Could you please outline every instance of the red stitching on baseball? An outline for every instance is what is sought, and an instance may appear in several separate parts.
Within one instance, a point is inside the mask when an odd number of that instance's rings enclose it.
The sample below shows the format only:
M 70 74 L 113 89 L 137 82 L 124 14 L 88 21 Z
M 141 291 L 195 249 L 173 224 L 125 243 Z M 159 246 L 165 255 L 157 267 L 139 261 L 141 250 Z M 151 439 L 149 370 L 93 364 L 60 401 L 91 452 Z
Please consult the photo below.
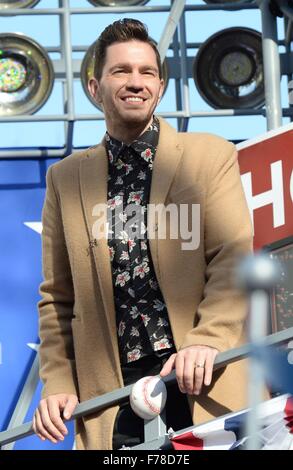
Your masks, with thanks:
M 149 406 L 150 410 L 157 414 L 160 414 L 160 408 L 152 404 L 148 399 L 147 392 L 147 388 L 149 384 L 153 379 L 155 377 L 149 377 L 148 379 L 143 382 L 143 396 L 145 404 Z

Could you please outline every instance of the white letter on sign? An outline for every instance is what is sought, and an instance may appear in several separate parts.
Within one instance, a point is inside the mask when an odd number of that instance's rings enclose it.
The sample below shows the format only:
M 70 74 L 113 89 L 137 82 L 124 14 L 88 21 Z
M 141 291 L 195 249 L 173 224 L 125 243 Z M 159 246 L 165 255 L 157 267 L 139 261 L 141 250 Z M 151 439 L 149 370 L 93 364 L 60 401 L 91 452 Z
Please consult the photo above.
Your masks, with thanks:
M 251 172 L 241 175 L 242 182 L 247 201 L 249 208 L 252 221 L 253 223 L 253 211 L 261 207 L 271 204 L 273 205 L 273 227 L 275 228 L 285 224 L 284 197 L 282 167 L 282 161 L 278 161 L 271 164 L 271 171 L 272 189 L 256 195 L 253 195 L 252 190 L 252 183 Z

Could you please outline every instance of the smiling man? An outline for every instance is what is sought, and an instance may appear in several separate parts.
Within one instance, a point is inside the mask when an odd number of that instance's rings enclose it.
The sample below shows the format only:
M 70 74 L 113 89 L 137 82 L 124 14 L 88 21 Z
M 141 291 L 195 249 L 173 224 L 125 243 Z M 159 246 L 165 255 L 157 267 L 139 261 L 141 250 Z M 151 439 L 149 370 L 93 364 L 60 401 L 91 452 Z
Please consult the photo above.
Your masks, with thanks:
M 178 382 L 169 388 L 166 410 L 167 426 L 177 430 L 244 407 L 246 403 L 246 379 L 244 363 L 240 361 L 213 373 L 213 363 L 218 352 L 239 346 L 245 339 L 246 302 L 233 285 L 233 270 L 239 258 L 251 251 L 252 233 L 248 210 L 241 184 L 235 147 L 220 137 L 205 133 L 178 133 L 154 113 L 164 88 L 159 54 L 144 25 L 135 19 L 125 19 L 113 23 L 102 32 L 96 43 L 94 76 L 88 81 L 91 94 L 104 111 L 107 131 L 101 144 L 82 152 L 75 153 L 50 167 L 47 174 L 47 190 L 43 213 L 43 264 L 44 280 L 40 287 L 40 375 L 44 383 L 43 396 L 34 417 L 34 428 L 39 437 L 57 443 L 67 432 L 63 420 L 70 418 L 78 401 L 83 401 L 135 382 L 143 376 L 160 374 L 165 377 L 175 368 Z M 143 441 L 143 421 L 134 414 L 127 403 L 78 420 L 76 427 L 77 449 L 109 449 L 135 445 Z M 186 216 L 196 206 L 200 207 L 200 215 L 194 228 L 200 235 L 198 248 L 186 249 L 182 243 L 182 232 L 177 237 L 171 236 L 171 220 L 160 216 L 155 224 L 150 214 L 156 204 L 174 210 L 184 206 Z M 107 219 L 101 216 L 101 209 L 107 207 Z
M 164 85 L 159 55 L 153 43 L 134 39 L 128 42 L 114 42 L 104 49 L 103 39 L 96 47 L 96 57 L 95 78 L 90 79 L 89 86 L 91 94 L 95 99 L 103 107 L 108 133 L 119 141 L 129 144 L 144 132 L 152 122 L 154 110 L 163 93 Z M 119 40 L 119 31 L 116 31 L 117 41 Z M 142 37 L 144 31 L 138 30 Z

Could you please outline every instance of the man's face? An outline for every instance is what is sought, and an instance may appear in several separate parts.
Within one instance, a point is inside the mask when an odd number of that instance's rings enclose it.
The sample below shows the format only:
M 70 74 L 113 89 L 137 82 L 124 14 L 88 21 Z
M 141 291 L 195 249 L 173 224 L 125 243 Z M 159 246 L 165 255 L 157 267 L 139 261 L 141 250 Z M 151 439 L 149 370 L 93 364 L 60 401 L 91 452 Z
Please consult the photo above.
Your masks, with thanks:
M 146 125 L 151 121 L 154 110 L 163 92 L 164 81 L 159 78 L 159 72 L 156 60 L 156 55 L 150 44 L 135 40 L 122 43 L 115 43 L 107 48 L 106 60 L 100 80 L 92 79 L 89 84 L 90 91 L 92 95 L 102 106 L 105 114 L 108 130 L 118 127 L 127 127 L 132 124 L 136 127 L 142 125 Z

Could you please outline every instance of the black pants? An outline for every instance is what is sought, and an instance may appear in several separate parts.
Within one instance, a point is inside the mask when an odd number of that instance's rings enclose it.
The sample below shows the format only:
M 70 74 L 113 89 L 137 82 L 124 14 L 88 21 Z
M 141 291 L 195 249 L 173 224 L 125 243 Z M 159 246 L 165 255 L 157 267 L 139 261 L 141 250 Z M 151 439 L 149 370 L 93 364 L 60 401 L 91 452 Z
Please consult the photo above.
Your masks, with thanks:
M 129 403 L 121 405 L 115 421 L 113 435 L 113 449 L 120 449 L 123 445 L 130 447 L 140 444 L 144 441 L 144 420 L 137 416 L 132 410 Z M 176 431 L 192 425 L 192 420 L 186 395 L 181 393 L 176 382 L 175 384 L 169 385 L 167 387 L 166 418 L 167 429 L 171 427 Z M 157 375 L 160 371 L 170 355 L 170 354 L 161 356 L 157 355 L 147 356 L 122 367 L 122 372 L 125 386 L 132 384 L 144 376 L 153 375 Z

